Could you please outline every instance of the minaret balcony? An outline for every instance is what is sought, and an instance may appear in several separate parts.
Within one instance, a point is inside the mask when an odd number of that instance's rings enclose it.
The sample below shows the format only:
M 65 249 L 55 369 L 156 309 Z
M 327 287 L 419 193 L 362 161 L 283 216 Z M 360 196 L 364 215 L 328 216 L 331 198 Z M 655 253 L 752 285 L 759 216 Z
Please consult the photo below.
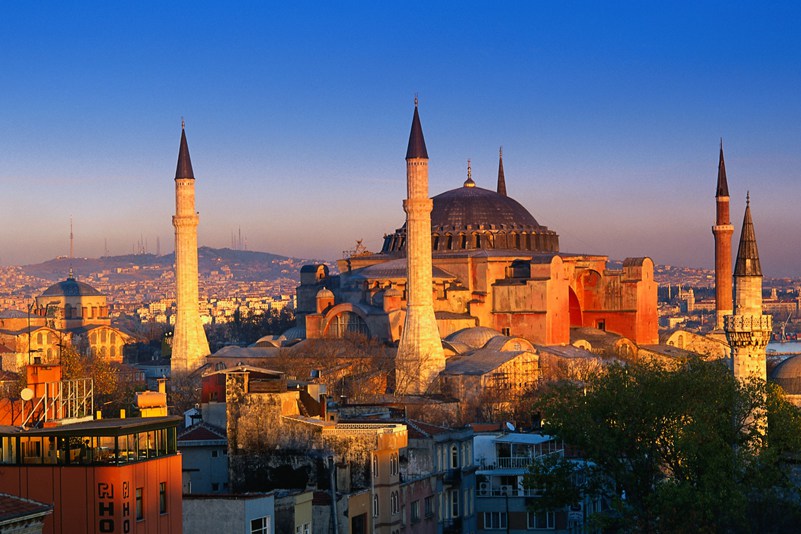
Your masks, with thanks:
M 724 328 L 726 332 L 772 332 L 772 315 L 729 315 L 724 317 Z

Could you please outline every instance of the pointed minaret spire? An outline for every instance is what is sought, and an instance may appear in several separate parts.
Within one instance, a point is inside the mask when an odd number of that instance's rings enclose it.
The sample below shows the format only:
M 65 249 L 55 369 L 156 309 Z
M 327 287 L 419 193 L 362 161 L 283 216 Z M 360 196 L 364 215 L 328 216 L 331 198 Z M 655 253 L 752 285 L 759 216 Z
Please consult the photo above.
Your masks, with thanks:
M 412 125 L 408 144 L 406 158 L 407 160 L 417 158 L 428 159 L 428 156 L 425 143 L 421 124 L 418 111 L 418 99 L 415 95 L 415 106 Z
M 195 179 L 190 160 L 183 120 L 182 133 L 175 182 L 175 215 L 172 220 L 175 231 L 175 287 L 176 303 L 175 326 L 172 345 L 171 371 L 175 377 L 177 373 L 187 373 L 195 371 L 205 363 L 205 358 L 210 352 L 208 343 L 199 312 L 198 267 L 198 251 L 197 228 L 200 219 L 195 207 Z M 140 238 L 140 248 L 145 240 Z
M 763 314 L 762 285 L 763 279 L 750 207 L 750 192 L 747 199 L 736 263 L 734 271 L 734 313 L 725 317 L 725 330 L 727 339 L 731 348 L 731 368 L 735 377 L 741 380 L 757 379 L 767 381 L 766 347 L 772 335 L 772 316 Z M 763 434 L 767 426 L 767 418 L 763 408 L 755 410 L 749 421 Z
M 505 181 L 505 177 L 503 165 L 502 152 L 502 145 L 499 150 L 499 164 L 497 186 L 497 193 L 503 196 L 507 196 L 507 193 Z
M 716 197 L 729 197 L 729 192 L 728 188 L 725 164 L 723 150 L 723 143 L 721 137 L 720 143 L 719 164 L 718 173 L 717 188 Z
M 407 274 L 406 295 L 406 315 L 395 362 L 395 389 L 402 394 L 424 394 L 433 385 L 441 371 L 445 369 L 445 358 L 433 304 L 431 217 L 433 202 L 428 193 L 428 157 L 423 137 L 417 106 L 415 105 L 412 127 L 406 159 L 407 181 L 407 197 L 402 204 L 406 213 L 406 266 Z
M 194 179 L 194 177 L 188 146 L 185 133 L 185 123 L 182 118 L 182 131 L 180 143 L 179 154 L 175 179 L 179 179 L 183 178 L 188 179 Z
M 743 222 L 741 235 L 734 272 L 734 277 L 751 276 L 762 276 L 754 228 L 751 215 L 750 204 L 750 191 L 747 194 L 747 203 Z
M 719 163 L 716 194 L 716 217 L 715 224 L 712 228 L 715 245 L 715 288 L 716 310 L 716 331 L 724 328 L 724 318 L 732 313 L 733 309 L 732 284 L 732 238 L 734 230 L 730 220 L 730 202 L 723 150 L 722 137 L 720 143 Z
M 471 160 L 469 158 L 467 161 L 467 178 L 463 185 L 470 188 L 475 187 L 475 183 L 472 178 Z

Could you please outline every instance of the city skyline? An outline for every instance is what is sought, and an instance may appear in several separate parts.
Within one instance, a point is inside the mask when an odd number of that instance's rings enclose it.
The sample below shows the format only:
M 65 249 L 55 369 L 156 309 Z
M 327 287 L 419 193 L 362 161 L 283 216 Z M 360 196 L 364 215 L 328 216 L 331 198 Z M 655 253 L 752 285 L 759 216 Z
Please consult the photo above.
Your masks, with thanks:
M 794 93 L 800 82 L 801 47 L 794 29 L 801 20 L 801 9 L 793 5 L 660 7 L 623 4 L 613 8 L 588 4 L 548 11 L 520 3 L 498 8 L 427 6 L 408 11 L 382 5 L 302 8 L 241 6 L 224 10 L 179 3 L 154 9 L 132 6 L 12 6 L 0 23 L 5 103 L 0 109 L 0 182 L 5 190 L 0 215 L 0 265 L 32 263 L 69 253 L 70 216 L 74 220 L 75 256 L 125 255 L 140 238 L 171 253 L 174 173 L 181 120 L 185 116 L 197 182 L 200 246 L 226 247 L 240 227 L 250 249 L 298 257 L 338 258 L 360 238 L 373 251 L 380 249 L 380 238 L 404 224 L 405 154 L 413 96 L 418 93 L 431 165 L 431 196 L 463 184 L 469 157 L 477 186 L 494 190 L 499 146 L 503 146 L 507 189 L 538 221 L 559 233 L 562 252 L 606 254 L 615 259 L 646 255 L 659 264 L 711 267 L 719 137 L 723 136 L 735 234 L 739 235 L 747 190 L 751 191 L 752 209 L 765 276 L 801 276 L 801 222 L 795 202 L 801 191 L 801 104 Z

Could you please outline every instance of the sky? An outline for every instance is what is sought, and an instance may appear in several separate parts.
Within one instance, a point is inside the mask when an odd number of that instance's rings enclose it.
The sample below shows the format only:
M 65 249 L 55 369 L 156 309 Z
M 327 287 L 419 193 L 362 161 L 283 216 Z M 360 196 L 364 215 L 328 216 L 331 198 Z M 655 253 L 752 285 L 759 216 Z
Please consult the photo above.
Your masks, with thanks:
M 431 196 L 463 185 L 469 158 L 478 187 L 495 188 L 499 146 L 503 146 L 507 190 L 543 224 L 557 232 L 564 252 L 650 257 L 661 264 L 711 268 L 718 148 L 723 138 L 737 245 L 748 190 L 764 274 L 770 277 L 801 277 L 801 7 L 796 2 L 236 2 L 39 2 L 4 2 L 0 18 L 0 265 L 32 263 L 69 253 L 69 223 L 73 219 L 75 256 L 130 253 L 140 240 L 165 254 L 173 249 L 174 175 L 183 116 L 195 174 L 200 245 L 227 247 L 240 228 L 249 249 L 308 258 L 338 259 L 361 238 L 371 251 L 404 222 L 405 154 L 416 93 L 429 156 Z

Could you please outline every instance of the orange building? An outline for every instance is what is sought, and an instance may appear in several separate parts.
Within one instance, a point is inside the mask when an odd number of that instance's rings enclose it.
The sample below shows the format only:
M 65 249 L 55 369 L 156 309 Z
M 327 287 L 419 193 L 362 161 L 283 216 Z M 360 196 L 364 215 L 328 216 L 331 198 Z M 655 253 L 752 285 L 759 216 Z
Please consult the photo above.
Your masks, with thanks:
M 476 326 L 492 328 L 508 336 L 520 337 L 538 345 L 569 345 L 571 327 L 591 327 L 625 336 L 637 344 L 658 344 L 657 284 L 653 276 L 653 261 L 648 257 L 626 258 L 621 268 L 611 268 L 606 255 L 561 253 L 557 233 L 538 222 L 526 208 L 508 195 L 501 160 L 496 191 L 477 186 L 468 163 L 468 177 L 461 186 L 431 198 L 430 249 L 426 238 L 424 253 L 432 255 L 423 284 L 430 287 L 438 335 L 441 339 L 459 330 Z M 340 275 L 330 275 L 325 265 L 305 265 L 301 270 L 297 298 L 298 325 L 304 329 L 292 335 L 309 338 L 341 337 L 350 331 L 393 342 L 403 339 L 404 321 L 410 306 L 410 271 L 406 259 L 410 239 L 408 223 L 385 236 L 380 253 L 366 252 L 360 244 L 350 256 L 338 262 Z M 428 157 L 419 131 L 420 154 Z M 415 132 L 413 128 L 409 146 L 414 146 Z
M 0 426 L 0 492 L 53 505 L 53 514 L 46 519 L 43 532 L 47 534 L 82 532 L 97 534 L 104 533 L 181 533 L 182 527 L 181 459 L 176 449 L 176 429 L 181 417 L 164 417 L 98 420 L 27 430 L 17 426 Z

